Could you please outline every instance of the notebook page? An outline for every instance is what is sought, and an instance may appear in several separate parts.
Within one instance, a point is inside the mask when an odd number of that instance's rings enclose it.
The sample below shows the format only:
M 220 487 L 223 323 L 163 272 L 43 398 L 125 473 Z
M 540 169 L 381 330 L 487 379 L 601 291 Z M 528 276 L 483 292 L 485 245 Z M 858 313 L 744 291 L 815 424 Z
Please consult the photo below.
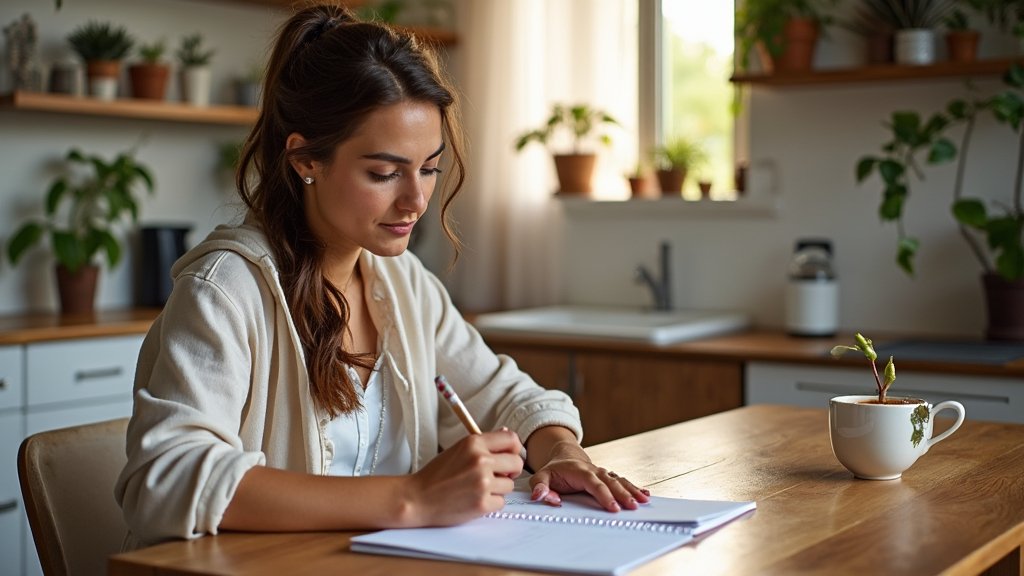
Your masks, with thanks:
M 562 505 L 558 507 L 530 500 L 530 493 L 517 490 L 505 496 L 506 503 L 501 512 L 561 517 L 668 523 L 697 526 L 707 523 L 717 522 L 715 526 L 755 508 L 756 502 L 745 502 L 696 500 L 651 496 L 650 502 L 639 504 L 638 510 L 626 510 L 616 513 L 606 511 L 589 494 L 571 494 L 562 496 Z
M 664 532 L 600 526 L 484 517 L 454 527 L 387 530 L 353 537 L 351 549 L 358 552 L 448 559 L 526 569 L 600 575 L 618 575 L 688 542 L 693 537 L 683 530 Z

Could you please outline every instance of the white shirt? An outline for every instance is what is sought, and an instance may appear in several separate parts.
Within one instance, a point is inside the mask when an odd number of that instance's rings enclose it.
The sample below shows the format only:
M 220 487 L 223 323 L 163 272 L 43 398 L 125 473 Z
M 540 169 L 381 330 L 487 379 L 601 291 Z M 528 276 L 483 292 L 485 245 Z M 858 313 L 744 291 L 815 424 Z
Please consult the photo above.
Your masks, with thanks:
M 337 416 L 328 423 L 326 433 L 333 447 L 328 473 L 337 476 L 386 475 L 408 474 L 411 470 L 412 454 L 406 436 L 400 401 L 395 390 L 391 373 L 383 359 L 385 354 L 380 354 L 364 388 L 357 372 L 350 366 L 346 367 L 349 378 L 356 384 L 355 388 L 362 406 L 360 410 Z

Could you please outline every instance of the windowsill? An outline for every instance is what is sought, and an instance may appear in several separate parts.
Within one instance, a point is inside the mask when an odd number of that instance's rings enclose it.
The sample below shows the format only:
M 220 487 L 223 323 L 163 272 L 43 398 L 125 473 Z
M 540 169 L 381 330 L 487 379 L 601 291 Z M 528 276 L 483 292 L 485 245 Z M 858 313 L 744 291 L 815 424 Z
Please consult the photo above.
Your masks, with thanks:
M 779 196 L 765 194 L 761 194 L 732 201 L 698 200 L 693 201 L 675 197 L 650 199 L 604 200 L 595 200 L 583 197 L 555 196 L 563 207 L 567 216 L 590 219 L 633 217 L 650 218 L 706 218 L 710 217 L 731 218 L 773 218 L 779 213 Z

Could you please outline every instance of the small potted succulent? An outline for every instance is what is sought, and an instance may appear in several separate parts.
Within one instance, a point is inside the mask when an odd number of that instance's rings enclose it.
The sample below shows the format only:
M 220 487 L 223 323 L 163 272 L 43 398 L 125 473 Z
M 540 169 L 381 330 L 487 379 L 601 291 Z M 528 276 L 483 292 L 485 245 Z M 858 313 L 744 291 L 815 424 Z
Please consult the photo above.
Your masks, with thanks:
M 110 161 L 96 155 L 87 155 L 73 148 L 66 156 L 66 162 L 91 169 L 92 175 L 80 178 L 61 176 L 52 181 L 45 198 L 45 218 L 31 219 L 15 231 L 6 247 L 11 264 L 17 264 L 30 248 L 39 243 L 48 235 L 51 249 L 56 260 L 56 272 L 62 312 L 66 314 L 89 313 L 93 309 L 99 270 L 96 260 L 101 251 L 111 268 L 119 264 L 123 251 L 121 241 L 114 234 L 114 226 L 128 217 L 133 223 L 138 219 L 138 201 L 135 192 L 141 185 L 151 194 L 154 190 L 154 183 L 150 168 L 135 159 L 133 152 L 121 153 Z
M 599 132 L 599 127 L 618 126 L 618 121 L 605 112 L 584 103 L 571 105 L 555 104 L 548 119 L 542 127 L 522 133 L 515 141 L 515 150 L 520 151 L 531 143 L 536 142 L 549 147 L 552 152 L 560 185 L 559 194 L 579 194 L 588 195 L 591 191 L 591 181 L 596 161 L 596 156 L 591 147 L 592 141 L 607 145 L 611 143 L 611 136 L 605 132 Z
M 132 96 L 141 99 L 161 100 L 165 99 L 170 70 L 169 66 L 161 60 L 167 48 L 163 40 L 159 40 L 149 44 L 142 44 L 138 50 L 141 61 L 129 66 L 129 73 L 132 89 Z
M 837 358 L 849 351 L 860 352 L 869 362 L 878 395 L 852 395 L 833 397 L 829 404 L 829 425 L 832 448 L 837 460 L 858 478 L 877 480 L 896 479 L 932 446 L 950 436 L 963 423 L 965 412 L 963 405 L 955 401 L 945 401 L 933 406 L 921 398 L 887 397 L 887 391 L 896 378 L 893 360 L 891 355 L 881 375 L 876 365 L 877 355 L 871 340 L 857 333 L 854 346 L 843 345 L 835 346 L 830 353 Z M 957 412 L 957 421 L 937 436 L 932 436 L 933 416 L 946 408 Z
M 654 149 L 652 154 L 656 168 L 656 174 L 662 195 L 681 195 L 683 186 L 690 171 L 701 167 L 707 160 L 707 154 L 703 147 L 698 143 L 683 137 L 676 137 L 667 141 L 662 145 Z
M 86 75 L 89 94 L 103 100 L 112 100 L 116 98 L 122 60 L 129 54 L 134 44 L 134 39 L 123 26 L 116 26 L 108 22 L 90 21 L 74 29 L 67 37 L 67 41 L 86 64 Z
M 181 77 L 180 81 L 183 100 L 194 106 L 204 107 L 209 105 L 211 92 L 212 73 L 209 65 L 216 50 L 204 48 L 202 35 L 198 33 L 183 36 L 176 54 L 181 67 Z

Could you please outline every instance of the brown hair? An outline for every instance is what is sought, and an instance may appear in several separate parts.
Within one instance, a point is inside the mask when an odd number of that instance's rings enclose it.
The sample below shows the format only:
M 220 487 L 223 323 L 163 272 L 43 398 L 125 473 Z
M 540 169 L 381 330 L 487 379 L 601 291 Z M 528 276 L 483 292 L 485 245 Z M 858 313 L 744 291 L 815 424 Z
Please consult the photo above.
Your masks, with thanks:
M 312 395 L 316 404 L 333 416 L 359 408 L 358 396 L 345 375 L 345 364 L 373 368 L 373 357 L 344 350 L 341 343 L 348 328 L 349 308 L 342 292 L 323 275 L 324 243 L 310 230 L 305 216 L 302 186 L 289 161 L 294 158 L 329 163 L 336 146 L 352 136 L 368 114 L 381 107 L 405 101 L 436 104 L 441 114 L 443 135 L 453 160 L 441 184 L 441 226 L 458 254 L 459 243 L 452 228 L 448 209 L 465 178 L 462 137 L 453 90 L 444 78 L 435 54 L 411 35 L 378 23 L 360 22 L 344 7 L 325 4 L 301 9 L 281 27 L 266 71 L 261 112 L 243 147 L 235 180 L 241 197 L 265 233 L 275 255 L 283 287 L 295 326 L 305 351 Z M 307 145 L 286 151 L 286 139 L 291 132 L 303 135 Z

